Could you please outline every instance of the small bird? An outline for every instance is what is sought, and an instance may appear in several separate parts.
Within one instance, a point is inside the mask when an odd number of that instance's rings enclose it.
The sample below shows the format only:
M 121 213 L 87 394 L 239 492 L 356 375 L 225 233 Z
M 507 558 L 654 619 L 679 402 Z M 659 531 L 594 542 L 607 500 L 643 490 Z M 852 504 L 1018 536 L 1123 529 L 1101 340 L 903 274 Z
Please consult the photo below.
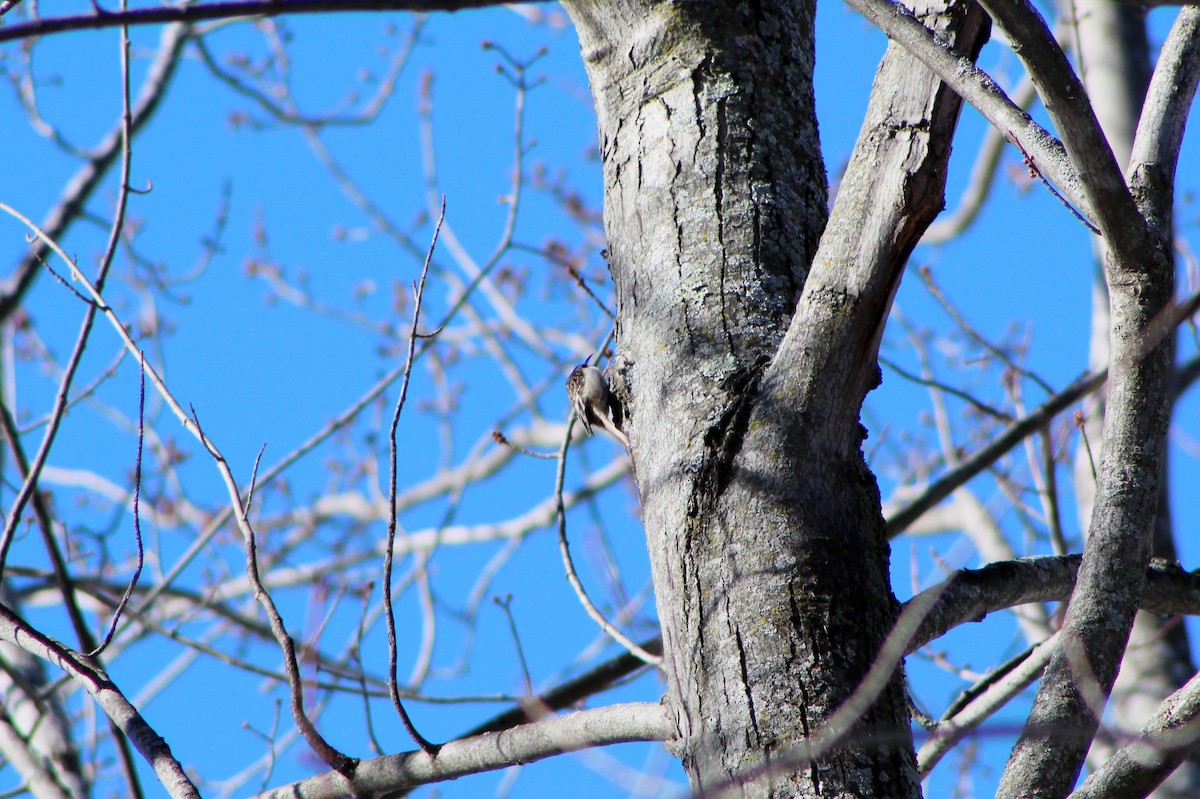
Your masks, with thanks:
M 566 382 L 566 389 L 574 412 L 588 435 L 592 435 L 592 425 L 599 425 L 627 449 L 631 446 L 628 437 L 609 416 L 612 399 L 606 379 L 599 368 L 592 366 L 586 360 L 573 369 Z

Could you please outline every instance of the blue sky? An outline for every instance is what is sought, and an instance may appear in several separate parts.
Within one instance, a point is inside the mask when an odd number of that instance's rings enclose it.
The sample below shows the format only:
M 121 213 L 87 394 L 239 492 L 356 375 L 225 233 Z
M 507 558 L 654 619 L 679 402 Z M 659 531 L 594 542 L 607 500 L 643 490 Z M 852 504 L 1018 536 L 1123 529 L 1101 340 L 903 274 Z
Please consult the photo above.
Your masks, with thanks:
M 131 199 L 130 214 L 141 226 L 136 249 L 175 276 L 194 272 L 223 201 L 229 204 L 221 248 L 206 269 L 174 289 L 175 299 L 146 294 L 130 277 L 140 272 L 120 258 L 109 301 L 131 320 L 154 307 L 171 325 L 150 350 L 177 396 L 189 403 L 243 482 L 265 441 L 267 466 L 303 442 L 396 363 L 395 340 L 363 324 L 294 307 L 246 272 L 249 262 L 270 260 L 307 280 L 315 297 L 365 318 L 408 324 L 392 310 L 395 290 L 416 279 L 419 261 L 384 237 L 341 192 L 296 130 L 232 124 L 241 114 L 262 117 L 250 101 L 215 83 L 193 53 L 185 60 L 169 100 L 136 145 L 132 184 L 154 189 Z M 324 139 L 346 171 L 424 248 L 431 233 L 417 110 L 423 73 L 431 72 L 438 182 L 455 235 L 478 264 L 488 259 L 505 225 L 512 166 L 515 89 L 495 68 L 504 61 L 486 40 L 522 61 L 547 48 L 529 74 L 544 79 L 527 97 L 527 170 L 541 161 L 598 209 L 601 185 L 588 83 L 570 27 L 532 24 L 512 10 L 431 16 L 390 103 L 372 126 L 330 130 Z M 1029 336 L 1028 365 L 1060 389 L 1085 370 L 1092 257 L 1086 231 L 1039 185 L 1025 191 L 1004 172 L 981 219 L 961 240 L 914 254 L 973 324 L 988 337 Z M 452 390 L 438 395 L 438 369 L 419 367 L 402 424 L 401 489 L 427 478 L 445 457 L 457 462 L 484 444 L 498 416 L 518 403 L 509 383 L 476 336 L 443 366 Z M 202 657 L 166 693 L 146 703 L 146 713 L 185 764 L 216 782 L 243 767 L 229 752 L 262 745 L 242 721 L 266 728 L 279 688 Z M 448 600 L 427 691 L 438 696 L 519 693 L 522 681 L 507 620 L 487 601 L 472 628 L 452 618 L 483 566 L 502 550 L 499 544 L 441 549 L 430 563 L 437 596 Z M 552 532 L 542 528 L 500 569 L 487 595 L 513 595 L 512 612 L 535 683 L 548 684 L 580 667 L 572 660 L 599 636 L 565 584 Z M 383 72 L 378 48 L 400 42 L 410 20 L 359 14 L 287 19 L 296 95 L 310 113 L 338 107 L 350 91 L 370 92 L 359 71 Z M 87 148 L 111 127 L 119 110 L 116 33 L 102 32 L 53 37 L 37 47 L 40 108 L 69 139 Z M 817 89 L 821 133 L 831 178 L 850 153 L 885 39 L 845 6 L 829 3 L 819 7 Z M 529 286 L 517 307 L 542 329 L 562 333 L 545 341 L 555 364 L 514 342 L 514 362 L 530 383 L 551 385 L 537 405 L 548 420 L 566 419 L 561 369 L 580 355 L 568 341 L 602 341 L 607 323 L 572 299 L 569 285 L 540 258 L 514 249 L 504 259 Z M 569 780 L 586 797 L 637 795 L 608 756 L 683 784 L 679 770 L 658 748 L 632 745 L 440 786 L 439 795 L 539 795 Z M 571 516 L 575 554 L 594 593 L 612 607 L 600 563 L 608 546 L 630 595 L 645 591 L 649 578 L 633 495 L 620 484 Z M 39 219 L 77 166 L 24 124 L 11 91 L 0 95 L 11 157 L 0 172 L 0 199 Z M 400 520 L 412 531 L 445 519 L 469 525 L 518 515 L 549 494 L 554 462 L 526 459 L 465 493 L 460 503 L 417 506 Z M 68 418 L 50 464 L 122 479 L 132 470 L 135 439 L 107 422 L 104 408 L 86 402 Z M 939 377 L 967 381 L 986 398 L 1001 402 L 997 369 L 948 367 L 963 355 L 949 319 L 911 271 L 896 302 L 909 320 L 939 336 Z M 868 448 L 879 442 L 930 441 L 927 393 L 885 370 L 885 384 L 867 400 Z M 361 425 L 286 472 L 287 485 L 267 500 L 275 513 L 356 481 L 332 466 L 340 457 L 378 445 Z M 523 198 L 514 241 L 536 247 L 558 238 L 589 254 L 588 274 L 605 275 L 595 226 L 581 231 L 544 192 L 530 190 Z M 955 534 L 895 542 L 895 590 L 902 599 L 941 578 L 940 561 L 956 567 L 980 565 Z M 1184 565 L 1194 563 L 1195 437 L 1200 409 L 1190 396 L 1176 412 L 1172 479 Z M 75 336 L 81 306 L 60 285 L 41 278 L 27 304 L 41 338 L 61 359 Z M 1004 617 L 957 631 L 939 645 L 957 662 L 982 670 L 1021 648 L 1012 623 Z M 217 506 L 224 495 L 214 468 L 153 399 L 147 404 L 157 431 L 191 455 L 179 472 L 197 505 Z M 430 738 L 448 737 L 500 709 L 482 705 L 416 705 L 413 713 Z M 133 693 L 180 652 L 144 643 L 114 664 L 114 676 Z M 130 527 L 129 520 L 76 489 L 54 489 L 68 525 Z M 1020 710 L 1014 709 L 983 743 L 982 764 L 968 775 L 978 793 L 991 793 Z M 219 537 L 187 584 L 238 578 L 242 550 L 228 537 Z M 18 405 L 32 419 L 43 413 L 55 384 L 41 369 L 22 362 L 16 370 Z M 909 666 L 916 691 L 938 710 L 964 683 L 917 657 Z M 968 108 L 955 147 L 948 204 L 954 206 L 984 127 Z M 353 754 L 369 754 L 356 701 L 341 700 L 322 719 Z M 137 372 L 128 360 L 96 396 L 130 418 L 136 413 Z M 263 56 L 262 37 L 243 22 L 211 35 L 214 54 Z M 420 601 L 408 590 L 400 599 L 402 677 L 419 645 Z M 615 445 L 599 438 L 572 452 L 569 486 L 617 456 Z M 283 594 L 283 612 L 295 630 L 312 629 L 326 607 L 305 590 Z M 352 639 L 358 608 L 346 600 L 331 615 L 321 644 L 336 654 Z M 100 225 L 84 221 L 63 242 L 84 263 L 93 262 L 105 239 Z M 119 349 L 111 330 L 94 336 L 80 383 L 102 373 Z M 154 530 L 153 555 L 169 565 L 192 541 L 193 529 Z M 288 553 L 289 566 L 334 550 L 347 528 L 336 525 Z M 278 759 L 270 785 L 312 774 L 312 760 L 292 749 Z M 658 699 L 662 687 L 645 677 L 591 703 Z M 422 398 L 452 396 L 459 410 L 451 443 Z M 1019 72 L 1012 55 L 991 44 L 981 60 L 1003 84 Z M 373 719 L 390 752 L 408 748 L 384 703 L 377 703 Z M 887 357 L 916 368 L 903 332 L 893 324 L 884 340 Z M 0 223 L 12 264 L 24 253 L 24 231 L 7 216 Z M 134 31 L 136 86 L 159 31 Z M 449 301 L 445 281 L 435 274 L 429 290 L 429 319 L 438 317 Z M 101 218 L 110 215 L 115 183 L 111 176 L 88 207 Z M 1195 135 L 1187 141 L 1180 185 L 1195 187 Z M 1179 212 L 1180 237 L 1195 242 L 1197 211 L 1189 204 Z M 927 789 L 944 796 L 961 776 L 944 766 Z M 1044 552 L 1026 541 L 1011 511 L 1004 520 L 1021 552 Z M 40 563 L 32 536 L 13 556 L 21 563 Z M 654 615 L 649 599 L 632 629 L 644 636 Z M 247 655 L 272 668 L 278 661 L 269 648 L 256 647 Z M 1154 30 L 1161 41 L 1170 12 L 1155 11 Z M 994 501 L 995 484 L 981 478 L 980 496 Z M 473 653 L 469 671 L 454 672 L 464 650 Z M 887 469 L 879 468 L 884 496 L 894 488 Z M 389 414 L 395 387 L 373 414 Z M 52 610 L 36 609 L 34 616 L 57 625 Z M 1078 541 L 1078 527 L 1068 510 L 1068 532 Z M 10 69 L 18 55 L 11 44 L 4 49 Z M 372 658 L 385 657 L 374 635 Z M 1010 152 L 1005 167 L 1023 171 Z M 1043 397 L 1029 387 L 1030 407 Z

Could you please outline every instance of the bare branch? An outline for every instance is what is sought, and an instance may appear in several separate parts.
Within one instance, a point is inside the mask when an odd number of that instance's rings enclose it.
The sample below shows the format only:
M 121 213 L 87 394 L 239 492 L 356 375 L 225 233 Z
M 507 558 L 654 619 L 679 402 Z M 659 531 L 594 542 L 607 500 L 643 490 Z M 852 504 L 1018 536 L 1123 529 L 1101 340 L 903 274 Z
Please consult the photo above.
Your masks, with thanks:
M 0 604 L 0 639 L 26 650 L 56 665 L 84 688 L 100 705 L 109 718 L 153 768 L 159 780 L 171 796 L 180 799 L 199 799 L 200 794 L 185 773 L 180 763 L 174 758 L 168 745 L 146 722 L 115 685 L 104 674 L 89 667 L 78 654 L 71 651 L 27 625 L 6 607 Z
M 1019 144 L 1039 172 L 1055 184 L 1069 201 L 1089 220 L 1095 220 L 1095 213 L 1062 144 L 1038 124 L 1003 92 L 991 77 L 974 65 L 971 60 L 949 48 L 939 37 L 930 31 L 904 6 L 891 0 L 848 0 L 849 4 L 894 40 L 902 45 L 1002 132 L 1007 140 Z
M 383 600 L 386 619 L 389 659 L 389 690 L 393 704 L 407 733 L 426 755 L 435 756 L 439 747 L 426 739 L 417 731 L 401 701 L 397 681 L 397 645 L 392 593 L 392 567 L 397 525 L 397 429 L 406 400 L 415 358 L 417 335 L 426 280 L 445 217 L 446 204 L 444 196 L 441 201 L 440 210 L 420 276 L 414 288 L 414 306 L 402 381 L 389 431 L 390 468 L 389 473 L 389 509 L 386 548 L 383 567 Z
M 940 722 L 917 752 L 919 771 L 926 776 L 954 746 L 1018 695 L 1041 675 L 1057 643 L 1057 634 L 1031 648 L 1017 664 L 997 677 L 989 673 L 986 687 L 957 712 Z
M 282 651 L 291 690 L 291 703 L 294 720 L 312 749 L 332 767 L 349 771 L 353 766 L 351 760 L 327 743 L 304 713 L 303 696 L 294 644 L 272 599 L 261 582 L 258 571 L 255 538 L 236 482 L 226 460 L 215 444 L 204 434 L 194 413 L 190 416 L 183 409 L 152 365 L 146 364 L 146 371 L 159 394 L 188 431 L 192 433 L 212 458 L 224 483 L 243 538 L 247 567 L 255 598 L 267 613 L 273 633 Z M 56 241 L 50 239 L 29 219 L 5 204 L 0 202 L 0 209 L 20 220 L 53 249 L 71 269 L 72 277 L 83 285 L 95 305 L 105 316 L 131 353 L 141 354 L 124 325 L 96 287 L 81 272 Z M 87 648 L 93 648 L 95 644 L 87 644 Z
M 1149 170 L 1157 183 L 1154 200 L 1155 220 L 1170 219 L 1174 179 L 1185 127 L 1200 77 L 1200 8 L 1189 6 L 1181 10 L 1163 48 L 1149 87 L 1135 138 L 1131 160 L 1131 174 Z M 1139 185 L 1148 181 L 1144 178 L 1137 181 Z
M 377 12 L 402 11 L 422 12 L 453 11 L 502 5 L 498 0 L 250 0 L 246 2 L 220 2 L 205 4 L 143 8 L 126 11 L 64 17 L 48 17 L 0 28 L 0 42 L 43 36 L 70 31 L 103 29 L 121 26 L 135 26 L 168 23 L 187 23 L 252 16 L 267 17 L 294 14 L 373 11 Z
M 139 425 L 132 505 L 132 510 L 137 556 L 137 566 L 114 612 L 110 625 L 103 641 L 92 651 L 86 657 L 94 657 L 102 653 L 112 640 L 124 610 L 137 587 L 144 563 L 144 554 L 140 518 L 140 499 L 142 479 L 142 459 L 144 436 L 145 408 L 145 365 L 143 354 L 141 362 L 138 421 Z
M 465 738 L 489 732 L 495 732 L 538 720 L 550 713 L 562 710 L 610 688 L 631 675 L 647 667 L 645 661 L 632 652 L 626 651 L 581 675 L 535 697 L 529 703 L 525 702 L 474 727 L 461 737 Z M 661 635 L 638 643 L 641 650 L 660 657 L 663 649 Z
M 1088 194 L 1097 207 L 1097 220 L 1105 235 L 1104 275 L 1109 291 L 1112 366 L 1098 481 L 1079 578 L 1064 617 L 1061 642 L 1039 686 L 1029 717 L 1005 767 L 997 797 L 1061 797 L 1073 787 L 1095 734 L 1128 643 L 1155 524 L 1170 415 L 1173 374 L 1173 337 L 1169 333 L 1180 309 L 1173 306 L 1174 272 L 1171 220 L 1174 162 L 1131 170 L 1127 188 L 1087 100 L 1060 50 L 1050 40 L 1039 15 L 1025 2 L 988 4 L 1011 35 L 1027 38 L 1028 55 L 1021 53 L 1051 107 Z
M 256 799 L 341 799 L 349 794 L 367 799 L 403 791 L 417 786 L 544 759 L 556 755 L 591 747 L 634 741 L 662 741 L 671 739 L 676 733 L 664 707 L 657 703 L 630 703 L 553 717 L 500 732 L 452 741 L 443 745 L 435 758 L 420 752 L 402 754 L 361 761 L 351 782 L 336 772 L 328 772 L 263 794 Z
M 1107 371 L 1078 380 L 1057 394 L 1034 411 L 1011 424 L 988 445 L 967 459 L 924 491 L 922 495 L 888 517 L 889 537 L 899 536 L 924 513 L 947 497 L 955 490 L 983 471 L 1027 437 L 1042 429 L 1049 421 L 1086 395 L 1100 388 L 1107 379 Z
M 93 152 L 90 159 L 75 173 L 55 208 L 47 215 L 40 226 L 46 237 L 28 253 L 0 291 L 0 319 L 7 319 L 18 306 L 40 268 L 40 264 L 49 251 L 46 241 L 60 238 L 69 226 L 83 213 L 84 205 L 126 144 L 125 124 L 123 119 L 104 139 Z M 159 106 L 174 75 L 184 46 L 191 34 L 187 25 L 170 25 L 163 30 L 158 48 L 129 117 L 128 129 L 131 136 L 139 132 L 152 117 Z M 0 30 L 0 41 L 4 40 L 17 26 L 2 26 Z M 113 13 L 102 18 L 107 21 L 121 16 Z
M 933 245 L 944 243 L 956 237 L 973 224 L 990 196 L 1006 140 L 1001 131 L 989 126 L 979 147 L 967 186 L 963 192 L 956 207 L 950 213 L 945 213 L 929 226 L 922 238 L 922 244 Z M 1012 101 L 1020 108 L 1029 108 L 1036 95 L 1032 81 L 1026 75 L 1012 92 Z
M 1193 750 L 1200 736 L 1197 720 L 1200 715 L 1200 673 L 1164 701 L 1159 710 L 1142 728 L 1138 737 L 1116 753 L 1088 777 L 1079 788 L 1069 795 L 1068 799 L 1139 799 L 1146 796 L 1173 772 Z
M 945 581 L 921 593 L 935 593 L 938 600 L 922 619 L 920 628 L 913 637 L 909 653 L 964 623 L 981 620 L 992 612 L 1031 602 L 1062 601 L 1069 597 L 1078 573 L 1082 555 L 1032 557 L 991 564 L 977 570 L 959 570 Z M 1200 575 L 1183 571 L 1178 565 L 1156 560 L 1146 568 L 1139 608 L 1162 615 L 1181 614 L 1200 615 Z
M 569 543 L 566 533 L 566 517 L 563 496 L 563 484 L 565 473 L 566 455 L 570 442 L 570 432 L 573 428 L 573 420 L 568 426 L 559 454 L 555 488 L 555 499 L 557 518 L 557 527 L 559 546 L 567 579 L 587 614 L 615 641 L 636 657 L 651 666 L 660 666 L 662 662 L 662 655 L 655 655 L 645 650 L 608 621 L 591 600 L 578 577 L 570 553 Z
M 0 703 L 0 748 L 6 759 L 15 769 L 25 783 L 25 787 L 37 799 L 75 799 L 56 779 L 57 775 L 47 767 L 26 737 L 16 726 L 9 715 L 7 707 Z
M 1109 247 L 1128 248 L 1141 242 L 1142 221 L 1113 153 L 1097 120 L 1087 92 L 1071 67 L 1064 52 L 1038 12 L 1031 4 L 1022 0 L 982 0 L 982 5 L 1012 41 L 1021 43 L 1013 49 L 1025 65 L 1062 140 L 1088 202 L 1085 207 L 1092 208 L 1091 220 L 1102 232 Z
M 1061 391 L 1037 409 L 1008 426 L 996 439 L 931 486 L 920 497 L 888 517 L 889 536 L 894 537 L 900 534 L 925 512 L 947 497 L 954 490 L 980 473 L 1027 437 L 1042 429 L 1056 415 L 1078 400 L 1103 386 L 1108 378 L 1108 369 L 1096 374 L 1082 378 Z M 1196 294 L 1184 302 L 1164 310 L 1157 315 L 1147 334 L 1140 338 L 1133 352 L 1118 361 L 1116 365 L 1126 368 L 1142 359 L 1173 330 L 1188 319 L 1200 309 L 1200 294 Z

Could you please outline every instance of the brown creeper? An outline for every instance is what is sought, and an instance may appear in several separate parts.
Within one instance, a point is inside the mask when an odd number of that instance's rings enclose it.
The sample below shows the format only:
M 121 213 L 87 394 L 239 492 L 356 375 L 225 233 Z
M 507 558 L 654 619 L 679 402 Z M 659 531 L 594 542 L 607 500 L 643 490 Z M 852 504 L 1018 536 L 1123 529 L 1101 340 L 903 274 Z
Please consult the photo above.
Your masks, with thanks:
M 599 425 L 627 449 L 630 445 L 628 437 L 610 417 L 609 413 L 613 400 L 606 380 L 600 369 L 589 365 L 586 360 L 573 369 L 566 383 L 566 389 L 574 412 L 587 434 L 592 435 L 592 425 Z

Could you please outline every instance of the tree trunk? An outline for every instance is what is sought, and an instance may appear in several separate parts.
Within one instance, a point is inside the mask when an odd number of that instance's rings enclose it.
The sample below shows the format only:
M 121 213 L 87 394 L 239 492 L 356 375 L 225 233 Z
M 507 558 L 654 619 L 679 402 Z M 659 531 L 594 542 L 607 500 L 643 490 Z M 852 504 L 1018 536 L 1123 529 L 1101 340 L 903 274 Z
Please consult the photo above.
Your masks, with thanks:
M 733 786 L 745 796 L 920 796 L 900 668 L 889 671 L 873 703 L 839 746 L 808 763 L 801 748 L 863 682 L 895 620 L 896 604 L 889 585 L 889 552 L 877 486 L 863 459 L 858 415 L 865 393 L 879 381 L 875 358 L 882 326 L 907 256 L 943 203 L 944 169 L 960 102 L 902 50 L 888 50 L 860 141 L 829 224 L 812 89 L 814 8 L 811 2 L 750 5 L 730 3 L 653 4 L 569 2 L 596 100 L 605 180 L 605 224 L 618 304 L 618 353 L 609 371 L 615 392 L 625 405 L 663 634 L 668 700 L 679 730 L 679 754 L 698 793 Z M 926 22 L 953 41 L 967 13 L 959 8 Z M 960 45 L 974 54 L 986 36 L 976 10 Z
M 1098 0 L 1079 0 L 1076 8 L 1080 73 L 1096 110 L 1096 115 L 1121 167 L 1129 166 L 1136 128 L 1152 72 L 1144 8 Z M 1194 672 L 1186 627 L 1177 619 L 1138 611 L 1110 702 L 1114 720 L 1121 733 L 1134 735 L 1170 694 L 1182 686 Z M 1109 367 L 1109 332 L 1108 294 L 1101 265 L 1107 249 L 1099 236 L 1092 241 L 1097 254 L 1097 275 L 1093 290 L 1093 316 L 1089 366 L 1093 371 Z M 1153 554 L 1174 562 L 1177 558 L 1166 479 L 1166 456 L 1164 452 L 1163 480 L 1152 547 Z M 1150 796 L 1154 799 L 1195 796 L 1200 788 L 1200 766 L 1187 761 Z M 1076 460 L 1077 506 L 1085 529 L 1091 513 L 1095 490 L 1088 454 L 1081 446 Z M 1104 409 L 1103 392 L 1085 401 L 1086 430 L 1095 460 L 1100 458 Z M 1088 758 L 1093 767 L 1105 763 L 1125 741 L 1101 733 L 1094 742 Z

